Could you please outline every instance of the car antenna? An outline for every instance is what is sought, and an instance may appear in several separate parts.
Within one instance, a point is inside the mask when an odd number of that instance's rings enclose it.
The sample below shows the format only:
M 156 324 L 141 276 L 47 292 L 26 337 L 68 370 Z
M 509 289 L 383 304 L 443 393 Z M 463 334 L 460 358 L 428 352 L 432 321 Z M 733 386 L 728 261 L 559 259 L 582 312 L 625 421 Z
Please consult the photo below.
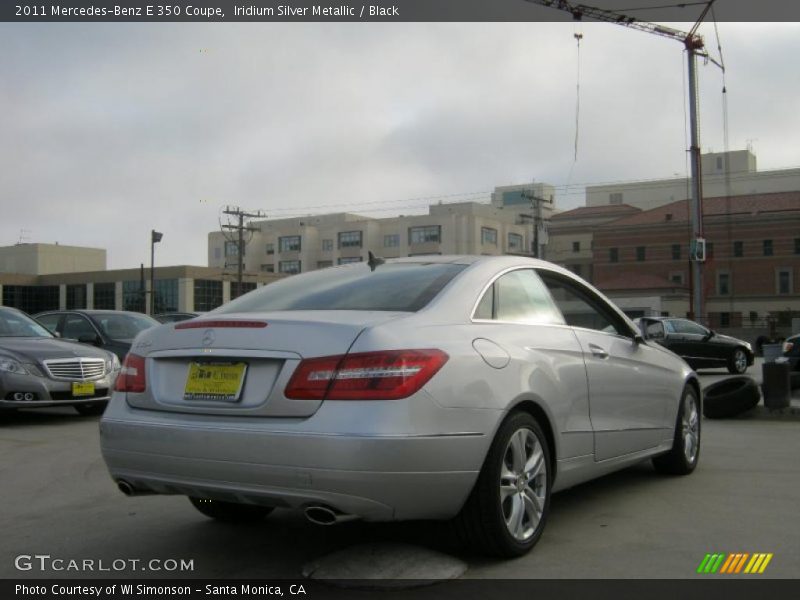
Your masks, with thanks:
M 385 259 L 380 257 L 376 257 L 372 252 L 373 251 L 368 251 L 368 261 L 367 263 L 372 271 L 375 271 L 376 267 L 377 267 L 385 263 Z

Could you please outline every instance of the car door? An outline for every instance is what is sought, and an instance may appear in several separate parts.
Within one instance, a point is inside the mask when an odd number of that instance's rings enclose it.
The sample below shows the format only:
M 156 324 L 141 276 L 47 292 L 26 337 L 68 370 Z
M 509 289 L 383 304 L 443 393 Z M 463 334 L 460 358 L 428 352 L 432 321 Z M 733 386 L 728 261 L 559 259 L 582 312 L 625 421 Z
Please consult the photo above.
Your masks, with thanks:
M 676 339 L 674 351 L 692 365 L 696 367 L 702 366 L 706 366 L 714 362 L 710 347 L 708 343 L 708 337 L 709 331 L 700 325 L 689 320 L 685 319 L 673 319 L 671 323 L 676 333 L 674 334 Z
M 587 286 L 563 274 L 541 268 L 538 273 L 549 289 L 567 324 L 572 327 L 581 345 L 586 366 L 589 394 L 590 416 L 594 434 L 595 460 L 600 461 L 622 456 L 656 447 L 674 427 L 674 372 L 663 366 L 663 354 L 661 350 L 644 342 L 611 305 Z
M 61 335 L 59 326 L 62 316 L 60 313 L 50 313 L 37 316 L 36 320 L 49 331 L 54 335 Z
M 88 339 L 95 339 L 98 341 L 94 345 L 101 345 L 101 339 L 98 332 L 88 319 L 82 315 L 75 313 L 67 313 L 64 317 L 62 328 L 62 338 L 71 339 L 87 342 Z

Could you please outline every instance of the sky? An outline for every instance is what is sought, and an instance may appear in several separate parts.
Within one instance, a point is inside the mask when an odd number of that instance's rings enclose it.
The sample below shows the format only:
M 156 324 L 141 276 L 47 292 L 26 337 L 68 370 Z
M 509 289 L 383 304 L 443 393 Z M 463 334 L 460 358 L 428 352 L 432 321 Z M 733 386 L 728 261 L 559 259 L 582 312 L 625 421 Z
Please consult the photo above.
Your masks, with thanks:
M 149 263 L 151 228 L 165 234 L 156 249 L 156 265 L 207 265 L 207 233 L 218 229 L 224 205 L 262 211 L 270 218 L 345 211 L 380 217 L 426 212 L 428 203 L 466 200 L 487 201 L 493 187 L 534 181 L 555 184 L 558 209 L 584 205 L 584 185 L 687 175 L 686 57 L 679 42 L 610 24 L 586 23 L 161 23 L 0 24 L 0 247 L 23 241 L 106 248 L 109 268 L 130 268 Z M 800 24 L 719 23 L 718 29 L 726 71 L 724 100 L 722 71 L 711 64 L 699 67 L 702 151 L 753 148 L 760 170 L 799 167 L 800 95 Z M 700 29 L 713 56 L 719 55 L 714 24 L 704 24 Z

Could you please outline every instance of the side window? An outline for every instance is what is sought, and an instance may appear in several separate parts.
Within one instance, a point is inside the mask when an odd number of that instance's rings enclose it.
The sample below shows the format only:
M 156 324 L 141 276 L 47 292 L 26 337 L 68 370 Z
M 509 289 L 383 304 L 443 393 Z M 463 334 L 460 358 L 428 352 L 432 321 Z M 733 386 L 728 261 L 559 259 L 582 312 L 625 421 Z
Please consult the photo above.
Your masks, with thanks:
M 701 326 L 697 324 L 687 320 L 678 320 L 674 322 L 677 333 L 689 334 L 696 335 L 706 335 L 707 331 Z
M 56 314 L 49 314 L 37 318 L 36 320 L 48 330 L 55 335 L 57 328 L 60 317 L 60 315 Z
M 645 337 L 648 339 L 654 339 L 656 340 L 665 338 L 665 334 L 664 327 L 663 323 L 659 321 L 652 321 L 647 324 L 646 328 Z
M 96 335 L 96 332 L 87 319 L 79 315 L 66 315 L 63 330 L 63 337 L 70 339 L 77 339 L 82 335 Z
M 487 290 L 476 309 L 474 317 L 480 319 L 492 319 L 504 321 L 531 323 L 564 323 L 545 286 L 533 270 L 529 269 L 523 269 L 507 273 L 496 280 L 491 288 Z
M 631 332 L 623 320 L 600 298 L 589 289 L 563 276 L 548 271 L 539 271 L 539 275 L 549 290 L 565 321 L 570 326 L 596 330 L 631 337 Z
M 664 323 L 665 329 L 667 333 L 676 333 L 676 329 L 673 321 L 665 321 Z

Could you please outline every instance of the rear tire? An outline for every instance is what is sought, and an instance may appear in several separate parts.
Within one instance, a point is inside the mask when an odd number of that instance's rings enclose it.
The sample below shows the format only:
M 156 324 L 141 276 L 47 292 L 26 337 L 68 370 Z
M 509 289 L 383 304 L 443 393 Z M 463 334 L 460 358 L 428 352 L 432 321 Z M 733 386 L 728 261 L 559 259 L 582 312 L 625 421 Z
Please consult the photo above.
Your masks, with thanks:
M 748 357 L 746 351 L 742 348 L 736 348 L 730 356 L 727 367 L 729 372 L 732 374 L 736 374 L 740 375 L 746 372 L 748 367 Z
M 693 386 L 688 386 L 684 389 L 676 422 L 673 446 L 669 452 L 660 456 L 653 458 L 652 462 L 657 472 L 674 475 L 687 475 L 694 471 L 699 460 L 701 432 L 700 405 L 697 393 Z
M 105 410 L 107 403 L 105 402 L 98 403 L 78 404 L 74 405 L 75 410 L 82 416 L 98 416 L 103 414 Z
M 454 521 L 456 532 L 463 542 L 476 552 L 503 557 L 517 557 L 525 554 L 537 543 L 543 532 L 549 512 L 552 478 L 549 446 L 542 429 L 536 420 L 527 413 L 520 412 L 511 414 L 500 428 L 490 448 L 476 483 L 466 503 Z
M 241 504 L 193 497 L 189 497 L 190 502 L 199 512 L 208 517 L 222 522 L 243 523 L 255 522 L 263 519 L 273 511 L 273 507 Z

